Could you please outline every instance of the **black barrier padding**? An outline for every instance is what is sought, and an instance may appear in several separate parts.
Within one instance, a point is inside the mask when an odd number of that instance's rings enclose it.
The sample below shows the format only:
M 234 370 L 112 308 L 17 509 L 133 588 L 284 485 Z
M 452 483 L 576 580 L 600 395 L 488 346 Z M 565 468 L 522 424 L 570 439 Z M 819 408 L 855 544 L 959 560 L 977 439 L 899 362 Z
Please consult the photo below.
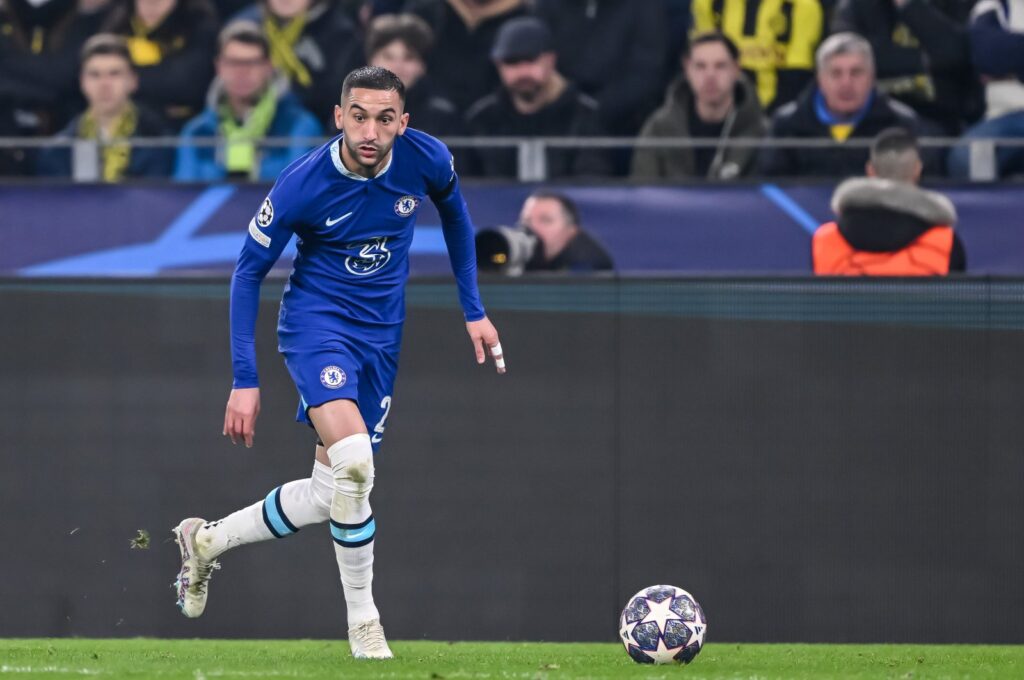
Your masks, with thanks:
M 665 581 L 688 589 L 705 605 L 713 640 L 792 641 L 1024 642 L 1024 582 L 1022 418 L 1024 365 L 1017 322 L 995 314 L 987 282 L 936 285 L 921 304 L 858 284 L 745 282 L 605 282 L 591 284 L 492 285 L 484 288 L 510 363 L 506 377 L 475 365 L 450 286 L 413 285 L 399 378 L 373 496 L 378 532 L 375 587 L 386 627 L 392 638 L 612 640 L 625 598 L 644 586 Z M 213 579 L 209 609 L 199 620 L 185 620 L 173 605 L 177 552 L 168 529 L 189 514 L 213 518 L 261 499 L 272 487 L 309 474 L 314 438 L 293 420 L 296 396 L 273 342 L 278 284 L 267 284 L 258 332 L 263 404 L 254 450 L 232 447 L 219 436 L 230 381 L 226 283 L 0 284 L 0 442 L 3 557 L 0 561 L 0 636 L 343 637 L 344 603 L 327 527 L 305 527 L 295 536 L 230 552 Z M 149 551 L 128 548 L 139 528 L 153 533 Z M 1024 284 L 1002 282 L 1000 290 L 1022 297 Z M 875 316 L 865 314 L 864 293 L 870 293 Z

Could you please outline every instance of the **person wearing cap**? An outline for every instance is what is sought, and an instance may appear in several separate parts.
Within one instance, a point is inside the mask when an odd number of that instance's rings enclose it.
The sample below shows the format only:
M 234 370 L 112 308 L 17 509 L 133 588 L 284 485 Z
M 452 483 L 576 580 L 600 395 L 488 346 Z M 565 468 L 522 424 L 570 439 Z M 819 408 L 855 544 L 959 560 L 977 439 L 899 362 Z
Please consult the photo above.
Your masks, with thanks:
M 585 137 L 606 135 L 597 101 L 582 93 L 557 71 L 552 35 L 546 24 L 536 17 L 521 17 L 506 22 L 498 32 L 491 54 L 502 84 L 497 90 L 476 102 L 467 113 L 467 128 L 472 136 L 551 137 Z M 547 149 L 547 178 L 574 176 L 599 176 L 611 174 L 611 162 L 604 150 L 574 147 Z M 477 149 L 469 166 L 475 174 L 490 177 L 517 178 L 517 150 L 513 148 Z

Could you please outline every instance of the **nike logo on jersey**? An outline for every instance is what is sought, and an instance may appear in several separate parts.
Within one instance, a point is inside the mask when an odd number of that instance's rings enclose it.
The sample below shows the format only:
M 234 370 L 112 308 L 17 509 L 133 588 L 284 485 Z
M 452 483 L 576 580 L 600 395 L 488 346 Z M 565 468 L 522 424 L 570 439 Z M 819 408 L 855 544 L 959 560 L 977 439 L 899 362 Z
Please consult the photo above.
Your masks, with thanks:
M 335 219 L 327 218 L 326 222 L 326 226 L 330 227 L 350 217 L 354 213 L 350 212 Z

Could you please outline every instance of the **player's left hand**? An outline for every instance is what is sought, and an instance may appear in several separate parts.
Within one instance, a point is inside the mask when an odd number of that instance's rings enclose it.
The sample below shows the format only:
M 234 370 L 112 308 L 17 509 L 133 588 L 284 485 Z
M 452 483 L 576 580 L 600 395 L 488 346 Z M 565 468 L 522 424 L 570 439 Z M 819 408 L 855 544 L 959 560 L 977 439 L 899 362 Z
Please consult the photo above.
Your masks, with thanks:
M 504 374 L 506 370 L 503 352 L 499 339 L 498 332 L 488 318 L 484 318 L 477 321 L 466 322 L 467 331 L 474 345 L 478 364 L 485 364 L 487 351 L 492 355 L 498 374 Z

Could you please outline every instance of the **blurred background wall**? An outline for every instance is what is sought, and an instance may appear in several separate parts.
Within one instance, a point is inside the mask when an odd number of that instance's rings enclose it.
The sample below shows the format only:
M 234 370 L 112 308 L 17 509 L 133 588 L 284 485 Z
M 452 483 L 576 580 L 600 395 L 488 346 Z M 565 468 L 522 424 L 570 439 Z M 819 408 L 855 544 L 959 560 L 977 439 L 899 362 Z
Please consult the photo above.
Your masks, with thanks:
M 393 638 L 612 640 L 625 598 L 647 584 L 672 583 L 692 591 L 708 612 L 712 640 L 758 641 L 1024 642 L 1024 582 L 1019 577 L 1024 551 L 1023 363 L 1024 281 L 988 279 L 913 282 L 786 279 L 487 281 L 482 294 L 502 332 L 511 372 L 502 378 L 475 365 L 449 283 L 414 282 L 395 402 L 379 464 L 373 507 L 379 524 L 375 589 Z M 281 280 L 265 284 L 258 339 L 264 400 L 255 449 L 234 448 L 219 435 L 229 383 L 226 280 L 21 280 L 0 281 L 0 497 L 3 556 L 0 560 L 0 636 L 338 637 L 344 630 L 343 602 L 326 527 L 309 527 L 281 543 L 248 546 L 228 555 L 213 579 L 209 609 L 199 621 L 177 613 L 171 587 L 179 562 L 169 529 L 186 515 L 217 517 L 258 498 L 283 480 L 309 474 L 313 433 L 293 422 L 296 395 L 275 349 L 274 325 Z M 146 551 L 128 547 L 139 528 L 153 536 Z

